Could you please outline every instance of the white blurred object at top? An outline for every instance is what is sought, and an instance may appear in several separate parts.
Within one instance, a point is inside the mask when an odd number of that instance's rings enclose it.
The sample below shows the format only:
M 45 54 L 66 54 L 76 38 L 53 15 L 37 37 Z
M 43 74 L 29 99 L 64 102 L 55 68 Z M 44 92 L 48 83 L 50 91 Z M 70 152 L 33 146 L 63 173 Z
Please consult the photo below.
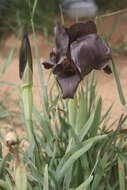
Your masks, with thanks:
M 71 18 L 76 18 L 76 19 L 84 17 L 87 18 L 95 17 L 97 13 L 98 8 L 97 7 L 97 6 L 94 1 L 95 0 L 63 0 L 62 4 L 63 12 L 68 16 Z

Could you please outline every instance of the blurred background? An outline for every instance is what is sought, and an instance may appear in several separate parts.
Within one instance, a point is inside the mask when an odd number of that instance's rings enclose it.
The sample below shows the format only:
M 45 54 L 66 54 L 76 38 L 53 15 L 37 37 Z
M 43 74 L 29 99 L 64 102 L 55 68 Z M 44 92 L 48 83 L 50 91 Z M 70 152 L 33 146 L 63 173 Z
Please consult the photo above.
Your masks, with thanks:
M 33 9 L 33 5 L 36 3 L 37 5 L 35 10 L 34 11 L 34 17 L 33 19 L 36 31 L 43 32 L 43 34 L 46 30 L 48 33 L 52 33 L 52 28 L 54 24 L 54 18 L 60 14 L 60 10 L 59 5 L 63 6 L 63 12 L 65 7 L 65 12 L 73 5 L 76 3 L 80 6 L 84 1 L 84 5 L 85 3 L 87 8 L 84 12 L 89 8 L 90 12 L 92 8 L 87 5 L 91 3 L 91 2 L 95 4 L 97 6 L 99 13 L 100 14 L 118 10 L 122 9 L 126 7 L 127 7 L 127 1 L 125 0 L 120 0 L 122 1 L 116 0 L 109 0 L 111 1 L 103 0 L 94 0 L 96 1 L 90 0 L 45 0 L 36 0 L 38 1 L 32 0 L 21 0 L 23 1 L 17 0 L 0 0 L 0 34 L 1 36 L 5 35 L 4 36 L 8 35 L 8 31 L 10 33 L 15 33 L 16 35 L 20 32 L 18 31 L 23 29 L 23 27 L 27 27 L 27 30 L 31 31 L 31 14 Z

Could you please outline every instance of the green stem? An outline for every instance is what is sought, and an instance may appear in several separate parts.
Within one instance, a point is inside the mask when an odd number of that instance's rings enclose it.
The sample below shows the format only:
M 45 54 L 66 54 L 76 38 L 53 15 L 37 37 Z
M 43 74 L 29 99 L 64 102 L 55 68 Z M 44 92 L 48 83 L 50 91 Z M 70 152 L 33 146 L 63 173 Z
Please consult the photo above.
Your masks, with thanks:
M 34 135 L 33 130 L 33 121 L 31 120 L 26 120 L 25 118 L 26 129 L 29 141 L 30 141 L 30 144 L 33 144 L 34 142 L 34 136 L 33 133 Z
M 114 16 L 119 14 L 123 14 L 127 12 L 127 8 L 120 10 L 106 14 L 101 15 L 100 17 L 102 18 Z
M 125 97 L 124 96 L 123 91 L 120 80 L 117 68 L 113 59 L 112 60 L 112 68 L 114 75 L 117 87 L 117 88 L 119 95 L 120 100 L 122 105 L 125 105 L 126 103 Z
M 120 158 L 118 158 L 118 167 L 119 181 L 119 190 L 125 190 L 126 189 L 125 184 L 125 171 L 124 164 Z
M 27 133 L 30 143 L 33 144 L 34 142 L 34 134 L 33 129 L 32 114 L 33 101 L 32 90 L 32 85 L 22 85 L 22 97 L 24 109 L 24 114 L 26 126 Z

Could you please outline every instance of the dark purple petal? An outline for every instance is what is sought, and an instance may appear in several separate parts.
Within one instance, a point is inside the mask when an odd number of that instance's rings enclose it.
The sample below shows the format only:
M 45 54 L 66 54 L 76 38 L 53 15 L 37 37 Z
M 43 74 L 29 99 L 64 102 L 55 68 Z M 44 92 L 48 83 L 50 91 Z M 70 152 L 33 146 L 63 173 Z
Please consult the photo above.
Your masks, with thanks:
M 73 61 L 78 69 L 82 77 L 86 75 L 90 72 L 91 72 L 93 68 L 94 58 L 95 58 L 94 53 L 92 49 L 93 49 L 93 45 L 94 39 L 95 36 L 91 38 L 87 36 L 83 38 L 82 38 L 77 41 L 73 42 L 71 45 L 71 57 Z
M 54 63 L 49 60 L 49 61 L 42 62 L 42 66 L 43 65 L 45 69 L 51 69 L 54 65 Z
M 57 24 L 54 29 L 55 36 L 56 48 L 56 54 L 59 54 L 59 56 L 65 56 L 67 53 L 69 45 L 69 37 L 64 26 L 61 24 L 57 23 Z
M 28 35 L 26 32 L 23 37 L 20 50 L 19 61 L 19 73 L 20 79 L 22 79 L 25 68 L 27 63 L 29 64 L 29 69 L 30 67 L 31 71 L 33 71 L 32 58 L 32 56 L 30 44 L 29 40 Z
M 111 74 L 112 72 L 111 68 L 109 68 L 111 67 L 107 65 L 104 69 L 103 67 L 104 72 L 108 74 Z
M 88 34 L 97 33 L 97 31 L 96 24 L 92 21 L 88 21 L 83 23 L 78 23 L 71 25 L 68 29 L 67 27 L 67 32 L 69 36 L 70 41 L 69 42 L 71 43 L 78 39 L 80 37 L 88 35 Z
M 64 99 L 69 98 L 73 98 L 76 90 L 78 86 L 79 82 L 80 84 L 81 78 L 79 74 L 80 73 L 76 73 L 76 74 L 69 76 L 63 76 L 65 75 L 61 76 L 57 76 L 57 80 L 62 91 L 63 97 Z
M 111 50 L 107 44 L 102 40 L 98 36 L 97 34 L 90 34 L 86 36 L 78 39 L 77 41 L 71 44 L 71 56 L 73 61 L 77 67 L 77 68 L 81 70 L 81 75 L 84 76 L 90 72 L 94 69 L 98 69 L 98 70 L 102 69 L 106 67 L 110 58 L 111 58 Z
M 94 64 L 94 68 L 97 69 L 101 69 L 105 68 L 108 64 L 108 62 L 111 58 L 112 57 L 111 53 L 111 49 L 105 41 L 98 36 L 96 40 L 95 44 L 97 51 L 96 60 L 96 64 Z

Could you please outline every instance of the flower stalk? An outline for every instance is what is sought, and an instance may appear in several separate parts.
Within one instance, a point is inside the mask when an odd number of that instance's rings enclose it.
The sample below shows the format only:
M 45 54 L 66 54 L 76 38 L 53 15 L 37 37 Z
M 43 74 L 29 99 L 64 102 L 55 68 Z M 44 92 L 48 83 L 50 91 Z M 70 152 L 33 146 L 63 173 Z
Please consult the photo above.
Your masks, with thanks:
M 30 143 L 34 144 L 34 138 L 33 127 L 32 116 L 33 98 L 32 91 L 33 75 L 32 58 L 31 49 L 29 39 L 27 34 L 24 34 L 20 50 L 19 65 L 19 72 L 20 78 L 22 81 L 21 87 L 22 97 L 23 104 L 24 110 L 25 123 L 26 125 L 27 133 Z
M 32 85 L 25 84 L 27 85 L 22 84 L 21 87 L 22 94 L 22 98 L 24 110 L 25 124 L 26 122 L 27 134 L 29 139 L 32 144 L 34 139 L 33 134 L 33 129 L 32 114 L 32 107 L 33 103 L 32 90 Z

